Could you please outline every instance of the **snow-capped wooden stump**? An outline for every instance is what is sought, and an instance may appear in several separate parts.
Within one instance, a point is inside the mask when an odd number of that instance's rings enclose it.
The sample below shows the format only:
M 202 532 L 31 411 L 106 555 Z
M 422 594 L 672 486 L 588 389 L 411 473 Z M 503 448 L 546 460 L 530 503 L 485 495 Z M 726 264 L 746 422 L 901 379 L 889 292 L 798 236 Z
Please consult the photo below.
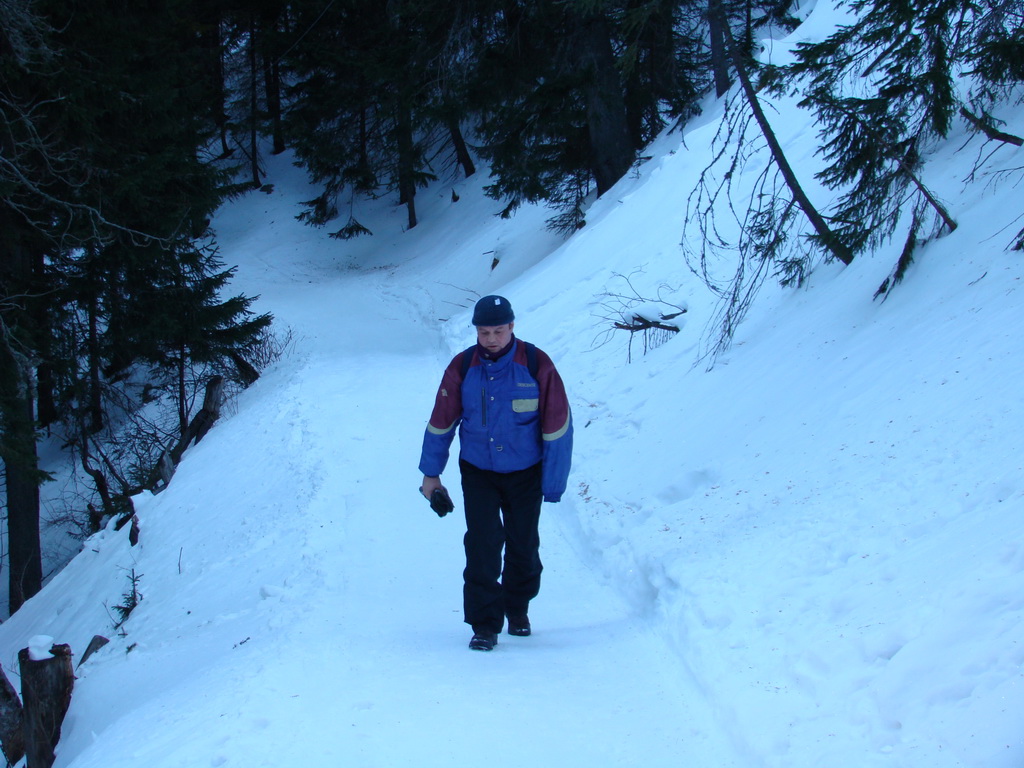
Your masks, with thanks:
M 65 644 L 55 645 L 46 650 L 44 643 L 30 643 L 30 647 L 19 652 L 24 723 L 25 752 L 27 759 L 27 768 L 51 768 L 55 758 L 54 750 L 59 740 L 63 721 L 70 704 L 74 681 L 71 647 Z

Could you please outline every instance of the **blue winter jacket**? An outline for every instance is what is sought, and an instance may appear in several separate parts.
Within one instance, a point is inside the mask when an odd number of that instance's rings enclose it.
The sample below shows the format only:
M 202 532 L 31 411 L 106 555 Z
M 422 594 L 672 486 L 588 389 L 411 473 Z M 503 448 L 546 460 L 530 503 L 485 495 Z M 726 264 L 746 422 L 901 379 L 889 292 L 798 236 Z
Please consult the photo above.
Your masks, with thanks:
M 475 347 L 455 356 L 445 371 L 424 436 L 419 469 L 425 476 L 438 476 L 444 471 L 457 427 L 460 439 L 460 458 L 481 469 L 505 473 L 525 469 L 542 461 L 542 491 L 545 502 L 558 502 L 565 491 L 571 464 L 573 432 L 570 408 L 563 383 L 549 356 L 537 348 L 537 377 L 530 375 L 525 344 L 514 338 L 512 349 L 497 360 L 489 360 L 480 356 L 481 348 Z M 463 380 L 462 356 L 473 355 Z

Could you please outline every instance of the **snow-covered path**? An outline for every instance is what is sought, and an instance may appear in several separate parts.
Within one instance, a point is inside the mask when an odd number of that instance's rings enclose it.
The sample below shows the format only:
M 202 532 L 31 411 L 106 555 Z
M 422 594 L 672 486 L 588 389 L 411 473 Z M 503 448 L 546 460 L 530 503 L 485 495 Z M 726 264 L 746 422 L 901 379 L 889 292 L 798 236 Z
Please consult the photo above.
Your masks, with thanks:
M 335 269 L 314 250 L 282 251 L 310 233 L 295 222 L 279 223 L 292 234 L 244 240 L 257 226 L 265 200 L 255 195 L 236 205 L 220 236 L 241 262 L 235 285 L 260 300 L 294 336 L 293 350 L 254 387 L 240 396 L 236 411 L 189 452 L 167 492 L 137 501 L 144 532 L 141 547 L 131 551 L 120 533 L 106 532 L 94 542 L 97 555 L 138 563 L 144 597 L 121 636 L 82 670 L 75 698 L 90 702 L 92 713 L 72 711 L 65 728 L 58 766 L 296 765 L 429 766 L 478 761 L 493 766 L 552 765 L 677 765 L 690 759 L 698 764 L 739 765 L 679 655 L 671 650 L 652 624 L 653 603 L 629 601 L 607 580 L 574 519 L 572 492 L 561 505 L 545 504 L 541 532 L 545 572 L 543 589 L 531 612 L 536 631 L 530 639 L 502 635 L 494 653 L 471 653 L 461 611 L 462 517 L 457 513 L 439 520 L 417 493 L 419 444 L 439 376 L 452 351 L 432 313 L 465 297 L 463 287 L 443 284 L 453 265 L 355 270 Z M 88 729 L 98 706 L 107 706 L 114 721 L 102 737 Z M 444 477 L 461 509 L 455 460 Z M 60 578 L 75 579 L 77 561 Z
M 304 466 L 310 496 L 291 510 L 281 510 L 283 526 L 304 542 L 295 554 L 311 577 L 300 586 L 291 579 L 288 588 L 303 605 L 270 655 L 284 662 L 273 665 L 265 706 L 283 715 L 266 739 L 253 739 L 253 761 L 267 749 L 280 754 L 267 762 L 318 765 L 347 754 L 361 765 L 404 765 L 413 748 L 417 765 L 448 765 L 459 759 L 481 759 L 494 766 L 536 764 L 673 765 L 718 729 L 709 728 L 704 703 L 694 696 L 675 656 L 613 588 L 576 555 L 572 528 L 559 522 L 567 513 L 557 505 L 545 505 L 542 532 L 546 571 L 542 596 L 534 604 L 535 635 L 527 639 L 502 636 L 496 652 L 482 655 L 467 650 L 469 631 L 461 617 L 462 520 L 457 514 L 439 520 L 416 493 L 419 440 L 445 358 L 425 352 L 438 346 L 427 338 L 438 331 L 415 316 L 391 317 L 380 311 L 382 302 L 405 306 L 395 282 L 353 273 L 334 287 L 338 307 L 334 341 L 306 362 L 290 384 L 280 463 L 292 457 L 315 457 L 316 467 Z M 457 473 L 447 480 L 459 504 Z M 287 745 L 286 734 L 299 734 L 297 750 Z M 274 707 L 274 701 L 292 702 L 289 708 Z

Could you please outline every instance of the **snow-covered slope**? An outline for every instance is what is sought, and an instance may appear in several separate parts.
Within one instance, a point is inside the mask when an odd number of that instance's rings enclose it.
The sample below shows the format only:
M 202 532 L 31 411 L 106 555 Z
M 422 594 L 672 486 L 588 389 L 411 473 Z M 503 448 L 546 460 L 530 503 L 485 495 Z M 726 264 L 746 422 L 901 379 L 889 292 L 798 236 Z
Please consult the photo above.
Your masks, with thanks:
M 255 193 L 224 209 L 215 223 L 226 263 L 239 265 L 236 285 L 294 334 L 294 345 L 185 459 L 165 493 L 136 498 L 143 539 L 130 548 L 126 532 L 104 531 L 0 630 L 3 668 L 16 681 L 16 652 L 38 634 L 69 643 L 79 657 L 96 632 L 113 641 L 82 665 L 57 758 L 57 766 L 445 766 L 455 764 L 818 768 L 822 766 L 1019 766 L 1024 758 L 1019 722 L 1024 710 L 1024 411 L 1020 384 L 1024 361 L 1022 256 L 1006 250 L 1020 212 L 1008 188 L 962 183 L 978 149 L 960 136 L 931 158 L 927 180 L 948 202 L 961 227 L 925 248 L 907 278 L 883 303 L 871 297 L 896 260 L 898 244 L 845 268 L 824 265 L 800 291 L 766 287 L 729 351 L 710 372 L 695 362 L 715 303 L 680 258 L 683 208 L 713 131 L 713 104 L 696 127 L 661 138 L 648 161 L 590 209 L 587 227 L 563 243 L 543 228 L 550 211 L 527 208 L 502 221 L 477 178 L 436 186 L 420 196 L 420 226 L 402 232 L 402 213 L 383 200 L 355 211 L 374 237 L 342 243 L 293 220 L 309 190 L 285 157 L 272 161 L 272 194 Z M 576 427 L 574 469 L 564 502 L 545 506 L 541 532 L 546 582 L 531 610 L 533 638 L 501 637 L 496 653 L 470 653 L 461 616 L 462 522 L 456 514 L 439 520 L 416 493 L 419 444 L 442 366 L 473 339 L 468 310 L 477 295 L 508 295 L 517 313 L 516 333 L 552 354 L 570 390 Z M 610 327 L 609 313 L 628 292 L 689 307 L 682 332 L 654 350 Z M 810 179 L 807 117 L 782 102 L 775 127 Z M 135 572 L 143 598 L 121 631 L 113 631 L 113 613 Z M 987 171 L 1020 166 L 1020 152 L 1004 146 L 990 157 Z M 445 477 L 458 497 L 454 468 Z

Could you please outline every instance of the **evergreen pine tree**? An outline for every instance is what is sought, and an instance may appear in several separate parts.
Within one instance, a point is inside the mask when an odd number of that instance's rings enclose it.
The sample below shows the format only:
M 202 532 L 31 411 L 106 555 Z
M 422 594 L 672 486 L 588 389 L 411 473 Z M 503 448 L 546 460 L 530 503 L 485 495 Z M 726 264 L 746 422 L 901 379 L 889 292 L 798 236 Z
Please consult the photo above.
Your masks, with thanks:
M 72 153 L 51 139 L 51 127 L 38 109 L 40 93 L 45 93 L 58 68 L 49 28 L 28 2 L 0 3 L 0 158 L 0 280 L 0 449 L 6 500 L 7 565 L 9 574 L 9 608 L 12 613 L 41 588 L 42 577 L 39 529 L 39 484 L 47 478 L 40 468 L 36 443 L 36 407 L 33 383 L 44 328 L 40 324 L 46 292 L 40 281 L 46 249 L 54 244 L 55 226 L 76 208 L 66 193 L 83 179 L 84 171 Z
M 624 93 L 630 136 L 634 149 L 640 151 L 672 121 L 681 121 L 693 115 L 700 96 L 707 90 L 709 77 L 704 49 L 705 27 L 703 10 L 693 3 L 676 0 L 628 0 L 621 9 L 619 65 L 624 75 Z
M 758 69 L 746 46 L 739 44 L 732 31 L 733 18 L 726 2 L 710 0 L 707 22 L 715 29 L 729 70 L 739 82 L 738 93 L 727 91 L 723 116 L 715 139 L 713 156 L 687 200 L 686 226 L 695 225 L 699 233 L 696 246 L 688 246 L 689 238 L 684 238 L 684 254 L 691 268 L 721 300 L 712 327 L 713 336 L 706 354 L 713 360 L 730 345 L 735 331 L 746 314 L 765 279 L 770 275 L 779 277 L 782 285 L 799 284 L 809 271 L 816 250 L 847 265 L 854 258 L 842 235 L 835 233 L 808 196 L 774 133 L 751 74 Z M 743 167 L 753 148 L 763 143 L 770 161 L 746 192 L 746 203 L 735 203 L 733 185 L 736 171 Z M 720 255 L 728 251 L 735 253 L 735 272 L 724 279 L 709 264 L 709 255 Z M 718 217 L 732 217 L 739 234 L 732 240 L 723 236 Z M 804 239 L 816 248 L 802 247 Z M 723 73 L 716 74 L 716 90 Z M 741 29 L 751 30 L 749 19 Z M 756 124 L 758 133 L 753 136 L 751 126 Z
M 1005 0 L 978 8 L 970 40 L 966 52 L 966 58 L 977 84 L 977 96 L 991 102 L 999 97 L 999 92 L 1003 92 L 1024 80 L 1024 6 L 1014 0 Z
M 957 226 L 944 207 L 920 181 L 918 169 L 930 141 L 947 135 L 958 104 L 954 81 L 968 6 L 961 0 L 885 1 L 853 3 L 859 18 L 820 43 L 797 46 L 798 62 L 789 69 L 790 77 L 808 84 L 801 105 L 815 111 L 822 126 L 822 154 L 828 164 L 818 177 L 830 188 L 842 190 L 842 196 L 829 214 L 856 253 L 891 236 L 908 207 L 919 212 L 929 206 L 937 222 L 936 231 L 951 230 Z
M 211 338 L 242 348 L 266 323 L 248 317 L 246 299 L 212 303 L 206 292 L 185 295 L 159 276 L 175 273 L 205 236 L 210 214 L 225 196 L 224 173 L 203 159 L 217 125 L 210 118 L 209 78 L 201 77 L 199 45 L 186 0 L 145 7 L 101 0 L 86 13 L 60 0 L 46 0 L 37 7 L 53 25 L 49 28 L 27 13 L 28 4 L 0 5 L 0 143 L 6 163 L 0 165 L 0 224 L 4 232 L 0 266 L 0 447 L 7 483 L 12 611 L 39 588 L 38 483 L 42 480 L 35 449 L 37 417 L 62 424 L 71 443 L 103 426 L 104 395 L 114 374 L 128 371 L 194 326 L 197 312 Z M 207 260 L 198 266 L 213 271 L 201 277 L 219 287 L 224 272 Z M 165 327 L 145 322 L 163 311 L 177 319 Z M 10 24 L 9 12 L 17 8 L 25 25 Z M 202 346 L 189 344 L 188 354 L 208 355 Z M 244 339 L 226 337 L 232 327 L 242 332 Z M 34 402 L 32 380 L 43 383 Z
M 290 81 L 287 93 L 286 123 L 298 160 L 323 192 L 308 203 L 300 219 L 321 227 L 339 216 L 339 202 L 345 193 L 397 192 L 399 203 L 407 207 L 409 227 L 416 226 L 415 192 L 435 177 L 425 154 L 430 137 L 437 128 L 437 114 L 429 109 L 436 91 L 432 78 L 444 39 L 424 35 L 424 12 L 414 3 L 379 4 L 365 0 L 345 0 L 325 9 L 320 5 L 295 4 L 295 28 L 304 30 L 302 41 L 286 57 Z M 334 234 L 341 238 L 362 231 L 350 209 L 348 224 Z
M 608 190 L 632 165 L 636 148 L 630 135 L 624 88 L 615 55 L 615 26 L 603 2 L 518 2 L 511 0 L 496 7 L 492 16 L 479 18 L 477 66 L 470 94 L 471 110 L 479 116 L 477 127 L 482 153 L 489 160 L 494 181 L 487 190 L 494 198 L 508 201 L 506 214 L 523 202 L 552 200 L 566 212 L 552 222 L 557 229 L 570 230 L 583 224 L 582 206 L 593 182 L 599 195 Z

